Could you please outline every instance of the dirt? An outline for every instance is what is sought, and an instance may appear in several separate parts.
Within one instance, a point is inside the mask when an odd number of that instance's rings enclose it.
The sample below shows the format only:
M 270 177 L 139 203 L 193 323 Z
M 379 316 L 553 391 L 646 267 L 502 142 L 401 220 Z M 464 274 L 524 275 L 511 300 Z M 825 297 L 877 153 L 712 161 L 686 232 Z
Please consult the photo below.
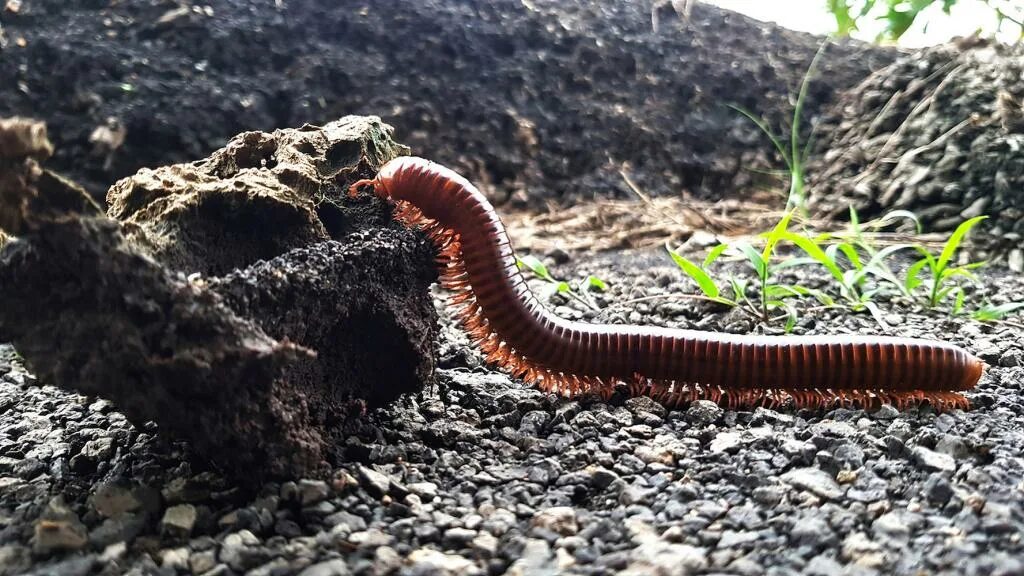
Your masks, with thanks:
M 216 0 L 193 5 L 162 0 L 105 1 L 21 0 L 18 10 L 0 13 L 6 40 L 0 67 L 0 114 L 36 115 L 47 122 L 57 150 L 52 167 L 73 177 L 100 198 L 114 181 L 140 169 L 202 158 L 239 132 L 323 123 L 349 113 L 376 114 L 396 127 L 416 153 L 452 165 L 498 199 L 588 198 L 630 195 L 619 172 L 624 167 L 644 189 L 656 194 L 689 189 L 705 195 L 730 195 L 758 176 L 747 168 L 779 168 L 767 139 L 727 103 L 743 106 L 779 125 L 792 114 L 791 97 L 821 39 L 697 3 L 690 15 L 676 13 L 667 2 L 592 3 L 581 0 L 410 1 Z M 897 56 L 897 52 L 850 41 L 831 48 L 808 98 L 807 118 L 817 115 L 839 90 L 850 87 Z
M 23 146 L 2 146 L 10 156 L 0 158 L 0 180 L 6 184 L 0 208 L 14 237 L 0 253 L 0 338 L 12 342 L 42 382 L 110 400 L 137 426 L 154 420 L 169 437 L 188 440 L 199 458 L 246 486 L 271 476 L 327 476 L 347 430 L 366 410 L 434 384 L 436 317 L 428 289 L 436 277 L 428 243 L 390 221 L 386 205 L 366 201 L 348 204 L 342 193 L 351 181 L 375 172 L 383 161 L 405 150 L 390 139 L 390 128 L 375 118 L 348 117 L 326 126 L 241 135 L 206 160 L 140 174 L 114 187 L 110 219 L 83 192 L 40 167 L 51 149 L 41 126 L 21 121 L 4 122 L 0 141 L 23 141 Z
M 951 231 L 967 218 L 984 215 L 991 217 L 979 228 L 985 232 L 977 237 L 1007 257 L 1017 272 L 1024 270 L 1024 194 L 1020 194 L 1024 183 L 1024 47 L 964 41 L 910 54 L 871 76 L 856 88 L 844 94 L 830 116 L 823 121 L 819 131 L 830 137 L 820 140 L 823 156 L 809 170 L 819 208 L 843 217 L 851 204 L 867 217 L 898 209 L 913 211 L 929 230 Z

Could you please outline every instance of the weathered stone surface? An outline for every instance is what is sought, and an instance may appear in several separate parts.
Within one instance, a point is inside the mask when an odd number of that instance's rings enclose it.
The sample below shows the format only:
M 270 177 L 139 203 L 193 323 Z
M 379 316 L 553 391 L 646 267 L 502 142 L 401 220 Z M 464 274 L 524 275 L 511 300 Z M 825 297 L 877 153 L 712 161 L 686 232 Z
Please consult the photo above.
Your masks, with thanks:
M 391 139 L 391 129 L 375 117 L 349 116 L 321 127 L 307 125 L 302 128 L 240 134 L 205 160 L 144 170 L 115 184 L 108 193 L 108 215 L 125 223 L 128 240 L 143 246 L 162 263 L 187 273 L 222 274 L 328 238 L 338 239 L 360 226 L 369 214 L 364 210 L 361 218 L 339 202 L 346 186 L 363 175 L 370 175 L 386 160 L 409 151 Z
M 406 149 L 390 141 L 390 128 L 374 118 L 347 117 L 326 127 L 244 134 L 206 161 L 164 169 L 114 187 L 111 212 L 125 222 L 105 217 L 87 203 L 68 201 L 79 193 L 27 158 L 0 159 L 0 177 L 22 182 L 6 190 L 2 212 L 11 213 L 16 237 L 0 255 L 0 340 L 11 340 L 42 381 L 109 399 L 135 423 L 155 420 L 164 432 L 189 440 L 197 452 L 247 483 L 269 476 L 315 476 L 325 472 L 352 416 L 433 381 L 436 316 L 427 289 L 435 277 L 429 245 L 410 231 L 389 222 L 385 205 L 367 198 L 347 205 L 343 193 L 350 181 L 372 174 L 381 162 Z M 185 275 L 197 271 L 222 276 Z

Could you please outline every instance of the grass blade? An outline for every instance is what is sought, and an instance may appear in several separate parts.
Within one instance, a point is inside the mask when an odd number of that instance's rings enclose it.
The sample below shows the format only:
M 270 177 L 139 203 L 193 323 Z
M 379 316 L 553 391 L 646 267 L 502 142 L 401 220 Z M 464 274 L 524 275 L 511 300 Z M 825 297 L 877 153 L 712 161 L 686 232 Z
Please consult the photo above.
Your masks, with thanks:
M 952 234 L 947 241 L 937 261 L 936 269 L 941 272 L 948 264 L 955 252 L 966 235 L 976 224 L 987 218 L 987 216 L 977 216 L 961 223 Z
M 525 255 L 525 256 L 517 258 L 517 263 L 520 268 L 524 266 L 533 272 L 537 276 L 546 280 L 550 280 L 551 277 L 545 265 L 537 258 L 531 255 Z
M 719 289 L 713 280 L 703 269 L 692 262 L 666 246 L 666 248 L 672 259 L 680 269 L 696 283 L 705 296 L 714 299 L 718 299 L 720 293 Z

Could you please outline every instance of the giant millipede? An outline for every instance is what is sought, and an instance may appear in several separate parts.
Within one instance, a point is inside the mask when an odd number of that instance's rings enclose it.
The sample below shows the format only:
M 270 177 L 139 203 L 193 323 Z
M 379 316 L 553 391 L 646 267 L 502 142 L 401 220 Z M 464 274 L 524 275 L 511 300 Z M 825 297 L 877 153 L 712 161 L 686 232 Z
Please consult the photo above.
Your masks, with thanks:
M 376 195 L 394 204 L 397 220 L 422 230 L 437 245 L 441 285 L 455 293 L 450 298 L 466 331 L 486 356 L 487 361 L 547 391 L 570 396 L 591 392 L 608 399 L 619 381 L 629 384 L 630 395 L 646 395 L 670 407 L 701 399 L 709 399 L 733 407 L 792 402 L 801 407 L 824 407 L 839 404 L 867 406 L 889 403 L 901 407 L 926 401 L 938 409 L 967 408 L 970 402 L 958 392 L 973 388 L 982 374 L 983 362 L 964 350 L 946 342 L 917 339 L 865 336 L 773 336 L 739 335 L 656 327 L 591 324 L 566 320 L 549 313 L 529 289 L 519 269 L 506 230 L 487 198 L 462 176 L 434 162 L 414 157 L 399 157 L 385 164 L 374 179 L 357 181 L 349 190 L 354 195 L 363 185 L 371 185 Z

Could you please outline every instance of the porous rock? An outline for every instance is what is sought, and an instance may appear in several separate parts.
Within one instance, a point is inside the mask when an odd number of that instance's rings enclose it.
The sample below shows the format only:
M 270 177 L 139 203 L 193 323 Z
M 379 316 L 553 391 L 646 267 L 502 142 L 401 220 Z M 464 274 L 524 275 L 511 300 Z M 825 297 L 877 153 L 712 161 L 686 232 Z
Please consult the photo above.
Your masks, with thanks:
M 326 126 L 243 134 L 205 161 L 159 170 L 115 186 L 111 193 L 113 219 L 103 215 L 81 190 L 41 168 L 35 157 L 24 155 L 25 146 L 3 146 L 20 154 L 0 159 L 0 179 L 7 183 L 0 206 L 15 237 L 0 255 L 0 340 L 11 340 L 41 381 L 110 400 L 136 425 L 155 420 L 163 432 L 190 441 L 196 453 L 247 484 L 271 476 L 314 476 L 326 474 L 333 447 L 343 445 L 344 430 L 366 409 L 423 387 L 433 379 L 436 317 L 427 288 L 435 277 L 427 242 L 389 220 L 385 205 L 370 199 L 347 204 L 344 193 L 351 181 L 371 175 L 382 162 L 407 150 L 390 140 L 390 128 L 375 118 L 347 117 Z M 38 130 L 19 129 L 6 132 L 11 138 L 38 137 Z M 25 143 L 45 158 L 46 146 Z

